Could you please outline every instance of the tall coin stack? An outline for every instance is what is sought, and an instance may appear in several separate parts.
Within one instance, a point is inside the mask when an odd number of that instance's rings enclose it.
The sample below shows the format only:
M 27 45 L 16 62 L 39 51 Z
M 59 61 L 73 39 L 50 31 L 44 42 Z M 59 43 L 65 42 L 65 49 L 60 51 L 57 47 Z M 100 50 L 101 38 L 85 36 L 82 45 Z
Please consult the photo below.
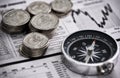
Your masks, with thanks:
M 12 10 L 7 12 L 3 15 L 2 24 L 2 30 L 10 34 L 19 33 L 23 32 L 24 30 L 25 32 L 26 25 L 29 21 L 30 20 L 30 16 L 28 12 L 24 10 L 20 9 L 15 9 L 17 10 Z
M 48 38 L 44 35 L 40 33 L 36 32 L 31 32 L 33 33 L 28 33 L 30 34 L 26 35 L 24 39 L 21 48 L 20 46 L 20 51 L 21 55 L 25 56 L 26 57 L 30 57 L 30 58 L 42 56 L 43 55 L 45 51 L 48 46 Z

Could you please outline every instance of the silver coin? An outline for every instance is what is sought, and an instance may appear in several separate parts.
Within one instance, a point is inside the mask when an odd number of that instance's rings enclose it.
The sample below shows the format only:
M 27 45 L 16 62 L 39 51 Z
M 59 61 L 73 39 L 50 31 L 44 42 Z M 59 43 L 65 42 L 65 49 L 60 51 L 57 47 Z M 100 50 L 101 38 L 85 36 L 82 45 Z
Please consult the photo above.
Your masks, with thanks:
M 70 11 L 66 13 L 61 13 L 53 11 L 51 12 L 60 18 L 65 17 L 69 14 L 67 13 L 70 13 Z
M 17 33 L 21 33 L 23 30 L 23 28 L 15 28 L 2 26 L 3 27 L 1 27 L 4 32 L 11 34 L 13 34 L 17 32 Z
M 20 46 L 19 52 L 21 56 L 22 55 L 24 57 L 32 58 L 36 57 L 40 57 L 40 56 L 44 55 L 45 51 L 47 48 L 39 50 L 37 52 L 32 50 L 32 53 L 30 50 L 26 50 L 25 47 L 26 46 Z
M 42 31 L 50 30 L 54 29 L 58 26 L 59 20 L 57 16 L 53 14 L 45 14 L 41 13 L 37 15 L 32 18 L 30 22 L 31 27 L 29 28 L 33 28 L 31 29 L 36 30 L 34 29 Z
M 59 21 L 58 17 L 52 14 L 45 14 L 41 13 L 37 15 L 32 18 L 30 22 L 34 28 L 41 30 L 48 30 L 56 28 L 56 26 L 57 26 Z
M 30 17 L 30 15 L 25 11 L 21 9 L 15 9 L 17 10 L 12 10 L 8 12 L 3 15 L 3 23 L 4 23 L 11 26 L 16 26 L 14 27 L 19 26 L 20 26 L 27 23 L 29 21 Z
M 52 2 L 51 1 L 51 6 L 53 11 L 60 13 L 69 13 L 67 12 L 71 11 L 73 5 L 71 1 L 69 0 L 56 0 Z
M 30 19 L 30 16 L 28 12 L 21 9 L 15 9 L 17 10 L 13 10 L 9 11 L 3 15 L 2 23 L 2 25 L 3 23 L 2 28 L 6 29 L 6 31 L 13 33 L 15 33 L 23 31 L 25 27 L 25 23 L 26 25 Z M 12 31 L 11 32 L 11 30 L 12 30 Z M 18 32 L 18 30 L 19 30 L 19 31 Z
M 22 54 L 28 57 L 36 57 L 41 56 L 44 52 L 48 45 L 48 39 L 45 35 L 35 32 L 31 32 L 33 33 L 29 33 L 28 36 L 27 34 L 23 40 L 22 48 L 20 48 Z
M 30 32 L 40 32 L 41 34 L 41 31 L 33 27 L 31 23 L 29 23 L 29 26 Z
M 47 13 L 51 12 L 51 8 L 50 5 L 44 2 L 40 1 L 34 1 L 36 2 L 32 2 L 27 8 L 28 12 L 33 15 L 35 15 L 41 13 Z
M 23 49 L 24 47 L 21 45 L 19 49 L 19 54 L 24 57 L 31 57 L 29 55 L 25 53 Z
M 48 39 L 45 35 L 35 32 L 33 32 L 29 34 L 24 38 L 23 43 L 24 45 L 32 49 L 39 49 L 44 47 L 44 45 L 45 47 L 48 41 Z

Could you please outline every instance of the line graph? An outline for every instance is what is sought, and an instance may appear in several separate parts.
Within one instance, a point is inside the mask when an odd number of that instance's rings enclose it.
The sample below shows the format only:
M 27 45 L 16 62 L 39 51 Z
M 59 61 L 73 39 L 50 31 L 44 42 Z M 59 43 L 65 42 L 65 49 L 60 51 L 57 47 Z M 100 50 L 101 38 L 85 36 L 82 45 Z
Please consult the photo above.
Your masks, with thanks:
M 105 5 L 103 10 L 101 10 L 101 12 L 103 16 L 101 17 L 102 21 L 98 22 L 97 22 L 95 18 L 90 15 L 87 11 L 82 11 L 81 9 L 73 10 L 72 11 L 71 15 L 74 22 L 76 23 L 76 21 L 74 15 L 76 14 L 77 15 L 84 14 L 84 15 L 89 17 L 94 23 L 95 21 L 95 25 L 96 23 L 98 27 L 103 28 L 104 28 L 105 25 L 107 20 L 108 20 L 108 15 L 109 17 L 110 13 L 113 13 L 113 11 L 110 5 L 108 4 L 106 5 Z

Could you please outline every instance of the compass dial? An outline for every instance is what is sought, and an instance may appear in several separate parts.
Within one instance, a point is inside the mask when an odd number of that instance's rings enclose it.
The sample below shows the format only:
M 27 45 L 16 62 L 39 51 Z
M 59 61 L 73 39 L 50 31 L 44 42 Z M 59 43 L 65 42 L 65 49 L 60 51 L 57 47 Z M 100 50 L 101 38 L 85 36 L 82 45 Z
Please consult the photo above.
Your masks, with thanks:
M 106 61 L 113 57 L 116 52 L 117 48 L 117 44 L 116 44 L 115 40 L 108 35 L 104 33 L 97 31 L 89 30 L 85 30 L 87 31 L 82 31 L 74 33 L 68 37 L 65 41 L 63 45 L 64 46 L 64 50 L 67 54 L 69 56 L 73 59 L 80 62 L 86 63 L 90 63 L 90 64 L 94 63 L 98 63 Z

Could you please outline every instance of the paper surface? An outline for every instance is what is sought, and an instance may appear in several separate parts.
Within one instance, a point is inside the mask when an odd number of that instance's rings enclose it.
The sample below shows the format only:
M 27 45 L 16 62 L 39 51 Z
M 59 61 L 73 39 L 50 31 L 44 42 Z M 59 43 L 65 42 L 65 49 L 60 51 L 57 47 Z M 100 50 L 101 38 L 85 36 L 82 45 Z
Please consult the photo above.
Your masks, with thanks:
M 118 40 L 118 44 L 119 43 L 120 35 L 120 10 L 120 4 L 119 6 L 120 1 L 118 0 L 72 0 L 73 4 L 72 12 L 65 17 L 60 19 L 59 25 L 51 34 L 53 35 L 51 39 L 49 41 L 50 44 L 44 56 L 42 57 L 54 54 L 62 52 L 61 51 L 61 45 L 64 39 L 65 38 L 70 34 L 76 31 L 81 30 L 89 29 L 98 30 L 105 32 L 111 35 L 116 39 Z M 74 73 L 67 69 L 61 61 L 61 55 L 56 55 L 58 56 L 53 56 L 46 58 L 48 57 L 41 59 L 32 61 L 21 63 L 16 64 L 3 67 L 0 68 L 0 78 L 40 78 L 38 77 L 47 78 L 98 78 L 97 76 L 92 77 L 90 76 L 84 76 L 77 74 Z M 29 59 L 21 56 L 18 51 L 23 39 L 26 34 L 24 33 L 17 35 L 10 35 L 5 33 L 0 30 L 0 65 L 1 65 L 14 62 Z M 2 0 L 4 1 L 0 1 L 0 20 L 2 20 L 2 14 L 7 11 L 11 9 L 26 9 L 27 6 L 32 2 L 34 2 L 31 0 Z M 119 65 L 120 61 L 119 59 L 118 62 L 114 69 L 113 73 L 107 76 L 99 76 L 99 78 L 115 78 L 119 78 L 120 69 Z M 41 1 L 45 1 L 45 2 L 49 3 L 54 0 L 39 0 Z
M 66 68 L 64 64 L 62 63 L 61 59 L 61 55 L 57 55 L 55 56 L 46 58 L 38 60 L 27 62 L 22 63 L 8 66 L 0 68 L 1 72 L 0 70 L 0 78 L 119 78 L 120 68 L 119 66 L 120 62 L 118 62 L 114 69 L 114 70 L 111 74 L 104 76 L 85 76 L 78 74 L 75 73 Z

